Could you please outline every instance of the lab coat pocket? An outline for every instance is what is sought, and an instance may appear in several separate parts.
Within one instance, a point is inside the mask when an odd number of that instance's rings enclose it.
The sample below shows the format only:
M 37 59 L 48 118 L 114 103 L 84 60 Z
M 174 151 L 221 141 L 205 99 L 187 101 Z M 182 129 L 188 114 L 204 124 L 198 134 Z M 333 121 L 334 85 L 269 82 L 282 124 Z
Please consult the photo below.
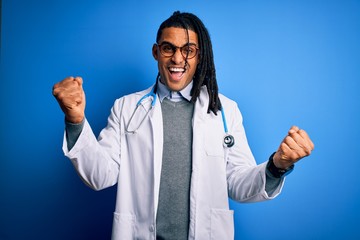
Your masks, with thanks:
M 211 239 L 214 240 L 220 240 L 218 239 L 227 240 L 233 240 L 234 238 L 234 229 L 233 216 L 233 212 L 232 210 L 222 209 L 211 209 Z
M 115 212 L 114 214 L 113 223 L 112 236 L 112 240 L 128 240 L 134 239 L 135 220 L 135 216 L 131 214 L 120 214 Z
M 224 150 L 223 143 L 224 135 L 224 131 L 220 124 L 220 123 L 215 122 L 218 124 L 211 124 L 205 131 L 205 135 L 204 133 L 203 138 L 204 148 L 207 156 L 212 157 L 219 157 L 224 158 Z
M 204 143 L 205 141 L 205 151 L 207 156 L 212 157 L 218 157 L 223 158 L 224 156 L 224 150 L 221 139 L 219 138 L 215 138 L 212 136 L 205 136 Z M 211 140 L 206 140 L 209 139 Z

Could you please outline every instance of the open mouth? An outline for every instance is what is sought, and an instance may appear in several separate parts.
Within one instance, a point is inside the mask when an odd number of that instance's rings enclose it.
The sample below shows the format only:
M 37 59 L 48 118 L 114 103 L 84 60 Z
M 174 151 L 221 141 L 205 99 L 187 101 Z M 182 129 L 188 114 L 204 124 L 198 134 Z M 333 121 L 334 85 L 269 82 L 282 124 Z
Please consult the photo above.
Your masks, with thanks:
M 172 78 L 175 80 L 180 80 L 184 74 L 186 70 L 185 68 L 179 67 L 169 67 L 168 69 Z

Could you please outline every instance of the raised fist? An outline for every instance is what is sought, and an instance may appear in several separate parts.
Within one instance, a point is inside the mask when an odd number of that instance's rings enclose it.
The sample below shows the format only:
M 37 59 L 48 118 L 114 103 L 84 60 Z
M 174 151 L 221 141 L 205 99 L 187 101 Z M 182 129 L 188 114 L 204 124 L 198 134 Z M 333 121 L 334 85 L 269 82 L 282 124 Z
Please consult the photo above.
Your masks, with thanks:
M 286 169 L 299 160 L 304 157 L 310 155 L 314 148 L 314 145 L 305 130 L 300 129 L 296 126 L 292 126 L 288 132 L 288 134 L 281 143 L 278 149 L 273 158 L 275 166 L 282 169 Z
M 84 119 L 85 103 L 85 94 L 82 87 L 83 81 L 81 77 L 68 77 L 61 81 L 57 83 L 53 86 L 53 90 L 52 92 L 54 96 L 58 102 L 63 112 L 64 112 L 66 121 L 73 123 L 80 123 Z

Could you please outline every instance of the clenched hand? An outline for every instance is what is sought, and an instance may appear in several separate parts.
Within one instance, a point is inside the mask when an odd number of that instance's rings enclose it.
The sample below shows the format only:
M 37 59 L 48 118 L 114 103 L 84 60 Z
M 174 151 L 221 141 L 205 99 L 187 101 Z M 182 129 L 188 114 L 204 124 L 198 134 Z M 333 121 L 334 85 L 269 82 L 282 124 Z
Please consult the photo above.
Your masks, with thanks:
M 52 92 L 54 96 L 58 102 L 63 112 L 64 112 L 66 121 L 73 123 L 80 123 L 84 119 L 85 103 L 85 94 L 82 87 L 83 81 L 81 77 L 68 77 L 60 82 L 56 83 L 53 87 L 53 92 Z
M 273 159 L 275 166 L 282 169 L 286 169 L 298 161 L 302 158 L 310 155 L 314 148 L 314 145 L 305 130 L 300 129 L 296 126 L 292 126 L 288 132 L 288 134 L 281 143 L 277 151 L 273 157 Z

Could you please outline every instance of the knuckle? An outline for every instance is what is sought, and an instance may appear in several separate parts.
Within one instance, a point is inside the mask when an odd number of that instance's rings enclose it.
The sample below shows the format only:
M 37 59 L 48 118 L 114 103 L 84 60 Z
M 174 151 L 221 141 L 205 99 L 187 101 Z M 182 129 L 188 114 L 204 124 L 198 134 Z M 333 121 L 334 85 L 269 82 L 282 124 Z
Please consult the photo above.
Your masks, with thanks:
M 311 149 L 314 150 L 315 149 L 315 145 L 311 142 Z
M 312 150 L 311 147 L 307 147 L 303 150 L 305 151 L 306 155 L 310 155 Z
M 52 91 L 52 95 L 56 97 L 58 93 L 57 89 L 53 89 Z
M 298 134 L 302 134 L 305 135 L 306 133 L 306 131 L 302 129 L 301 128 L 298 132 L 300 133 Z
M 57 91 L 56 98 L 61 101 L 64 100 L 65 96 L 65 94 L 63 92 L 59 91 L 58 93 Z
M 55 83 L 57 84 L 54 84 L 52 89 L 53 91 L 57 89 L 59 87 L 59 83 Z

